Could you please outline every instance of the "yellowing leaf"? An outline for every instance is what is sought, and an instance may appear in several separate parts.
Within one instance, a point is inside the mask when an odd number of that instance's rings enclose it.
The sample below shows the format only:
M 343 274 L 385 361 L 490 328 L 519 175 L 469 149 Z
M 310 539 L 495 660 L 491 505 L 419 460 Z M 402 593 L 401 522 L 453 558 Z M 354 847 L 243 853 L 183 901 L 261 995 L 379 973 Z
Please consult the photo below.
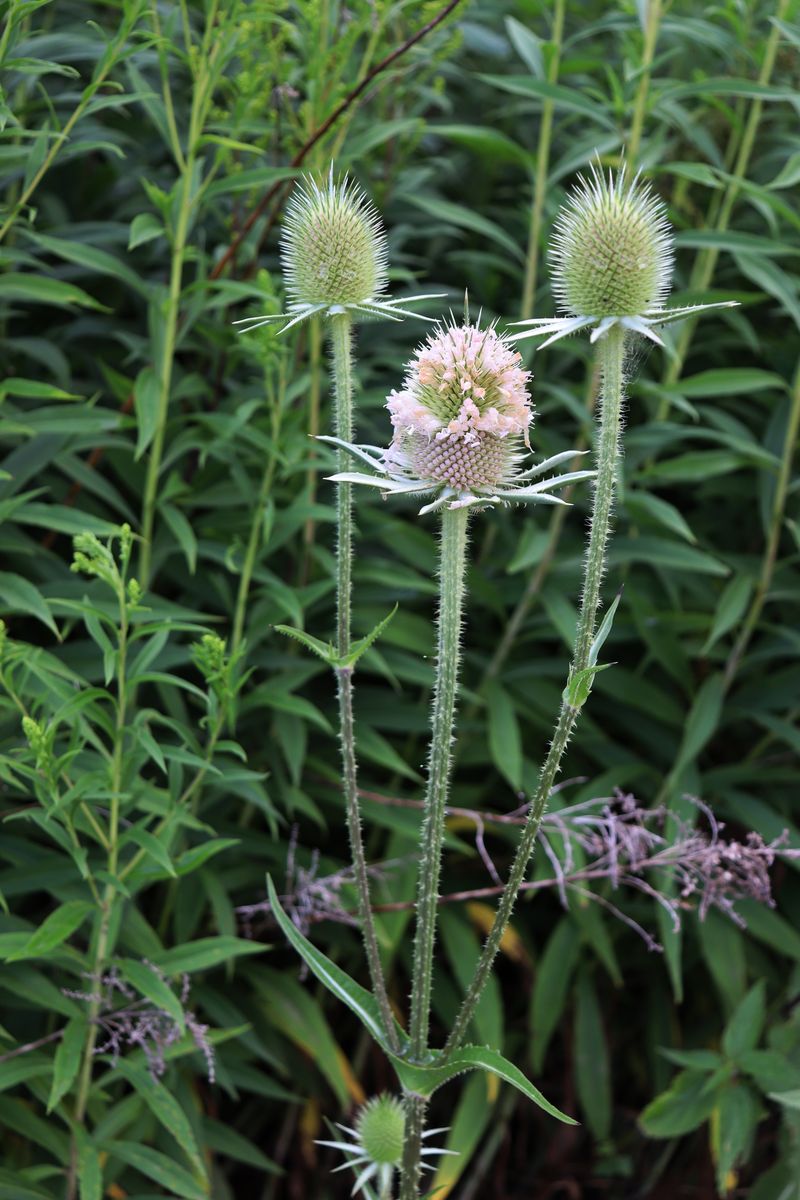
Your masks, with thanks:
M 500 941 L 500 950 L 514 962 L 529 964 L 530 958 L 522 940 L 510 923 L 506 929 Z M 491 928 L 494 920 L 494 911 L 492 907 L 486 904 L 471 901 L 467 906 L 468 915 L 472 921 L 483 933 L 487 934 Z

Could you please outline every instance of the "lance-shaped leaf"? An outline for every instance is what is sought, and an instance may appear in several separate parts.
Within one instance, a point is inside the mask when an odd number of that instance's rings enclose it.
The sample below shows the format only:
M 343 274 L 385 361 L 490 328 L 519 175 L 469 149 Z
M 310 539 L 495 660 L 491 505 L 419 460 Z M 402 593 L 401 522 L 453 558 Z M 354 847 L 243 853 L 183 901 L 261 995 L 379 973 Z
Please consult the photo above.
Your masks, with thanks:
M 322 641 L 303 631 L 290 626 L 278 625 L 274 627 L 277 631 L 293 638 L 301 643 L 334 668 L 353 667 L 360 658 L 373 644 L 378 638 L 397 612 L 398 604 L 392 611 L 375 626 L 372 631 L 352 644 L 350 652 L 344 656 L 339 656 L 335 648 L 331 643 Z
M 309 941 L 297 928 L 282 908 L 271 877 L 267 875 L 267 887 L 269 903 L 274 917 L 289 941 L 315 976 L 357 1016 L 374 1039 L 383 1049 L 388 1051 L 388 1045 L 382 1023 L 378 1005 L 374 997 Z M 404 1035 L 398 1024 L 397 1032 L 404 1040 Z
M 393 1054 L 389 1054 L 401 1083 L 405 1089 L 427 1097 L 432 1095 L 437 1089 L 459 1075 L 477 1069 L 488 1071 L 516 1088 L 545 1112 L 566 1124 L 578 1124 L 575 1120 L 562 1112 L 548 1101 L 517 1067 L 497 1051 L 485 1046 L 465 1046 L 456 1050 L 445 1062 L 443 1052 L 431 1052 L 431 1063 L 423 1065 L 411 1063 Z
M 391 1051 L 387 1043 L 377 1003 L 373 996 L 313 945 L 297 928 L 282 908 L 272 880 L 268 875 L 267 880 L 268 898 L 273 915 L 287 938 L 316 977 L 356 1015 L 393 1064 L 401 1084 L 407 1090 L 428 1096 L 455 1077 L 468 1071 L 482 1069 L 491 1072 L 515 1087 L 546 1112 L 569 1125 L 576 1122 L 547 1101 L 519 1069 L 497 1052 L 487 1047 L 473 1046 L 462 1047 L 445 1061 L 442 1051 L 430 1053 L 430 1061 L 424 1064 L 412 1063 Z M 408 1041 L 402 1028 L 395 1021 L 395 1028 L 402 1048 L 407 1047 Z

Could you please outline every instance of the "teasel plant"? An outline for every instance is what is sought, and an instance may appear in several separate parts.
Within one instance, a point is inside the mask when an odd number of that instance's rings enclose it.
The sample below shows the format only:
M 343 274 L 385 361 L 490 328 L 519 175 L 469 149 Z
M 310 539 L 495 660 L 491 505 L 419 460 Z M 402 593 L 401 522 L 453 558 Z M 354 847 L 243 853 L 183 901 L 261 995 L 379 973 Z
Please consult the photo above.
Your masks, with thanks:
M 594 494 L 574 652 L 557 722 L 512 866 L 473 977 L 443 1049 L 445 1060 L 458 1049 L 475 1011 L 524 880 L 542 820 L 565 751 L 592 688 L 595 674 L 606 666 L 598 661 L 600 650 L 609 633 L 620 598 L 619 594 L 597 627 L 616 482 L 621 457 L 626 373 L 632 343 L 641 336 L 663 346 L 655 327 L 711 310 L 736 306 L 734 301 L 666 309 L 673 268 L 673 239 L 664 203 L 638 175 L 631 177 L 623 164 L 617 172 L 604 174 L 598 162 L 568 197 L 558 216 L 550 251 L 551 282 L 563 316 L 516 322 L 524 331 L 510 335 L 513 341 L 546 335 L 545 345 L 577 331 L 591 329 L 590 341 L 595 344 L 600 387 Z
M 331 344 L 335 434 L 345 443 L 354 436 L 354 402 L 353 322 L 363 318 L 399 320 L 420 315 L 404 305 L 438 297 L 420 294 L 398 302 L 387 295 L 388 259 L 386 234 L 379 214 L 364 192 L 345 176 L 337 179 L 332 165 L 324 183 L 319 183 L 309 176 L 296 188 L 288 204 L 281 237 L 281 265 L 289 304 L 285 314 L 248 317 L 234 323 L 245 333 L 275 321 L 282 322 L 281 333 L 317 315 L 325 320 Z M 355 664 L 381 630 L 355 644 L 351 637 L 351 609 L 353 552 L 351 483 L 344 478 L 337 487 L 336 620 L 336 643 L 331 647 L 286 626 L 277 628 L 317 649 L 335 671 L 339 709 L 339 732 L 348 829 L 358 902 L 358 913 L 372 985 L 392 1045 L 396 1041 L 370 900 L 369 882 L 361 828 L 353 711 L 353 673 Z M 340 469 L 346 465 L 344 451 L 340 451 Z
M 560 504 L 557 489 L 593 476 L 589 469 L 551 475 L 573 450 L 527 468 L 533 412 L 528 387 L 531 375 L 521 367 L 521 355 L 493 328 L 471 322 L 466 300 L 464 322 L 439 325 L 410 361 L 401 390 L 392 391 L 387 403 L 395 433 L 387 450 L 329 439 L 370 466 L 370 473 L 348 472 L 332 476 L 336 481 L 378 488 L 385 495 L 419 495 L 429 497 L 419 513 L 438 513 L 440 522 L 436 669 L 418 874 L 408 1050 L 412 1062 L 423 1063 L 429 1054 L 429 1025 L 444 824 L 451 775 L 468 557 L 468 523 L 472 514 L 487 507 L 520 503 Z M 416 1200 L 424 1159 L 423 1140 L 427 1097 L 408 1088 L 405 1103 L 405 1138 L 400 1200 Z

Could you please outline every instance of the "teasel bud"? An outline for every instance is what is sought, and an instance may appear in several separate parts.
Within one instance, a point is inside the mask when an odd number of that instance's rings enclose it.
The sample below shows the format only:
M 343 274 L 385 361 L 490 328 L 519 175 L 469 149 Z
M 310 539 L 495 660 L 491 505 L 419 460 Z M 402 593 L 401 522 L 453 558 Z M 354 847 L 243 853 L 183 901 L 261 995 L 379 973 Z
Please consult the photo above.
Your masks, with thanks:
M 550 254 L 553 288 L 560 306 L 568 314 L 579 317 L 636 317 L 662 305 L 669 293 L 673 263 L 673 243 L 664 203 L 638 175 L 631 180 L 624 166 L 614 177 L 593 166 L 589 180 L 581 178 L 579 186 L 571 193 L 556 222 Z
M 336 182 L 332 170 L 327 182 L 322 188 L 310 177 L 295 189 L 287 207 L 281 242 L 281 257 L 287 293 L 294 304 L 325 307 L 357 305 L 380 296 L 387 284 L 387 242 L 379 213 L 358 186 L 347 179 Z

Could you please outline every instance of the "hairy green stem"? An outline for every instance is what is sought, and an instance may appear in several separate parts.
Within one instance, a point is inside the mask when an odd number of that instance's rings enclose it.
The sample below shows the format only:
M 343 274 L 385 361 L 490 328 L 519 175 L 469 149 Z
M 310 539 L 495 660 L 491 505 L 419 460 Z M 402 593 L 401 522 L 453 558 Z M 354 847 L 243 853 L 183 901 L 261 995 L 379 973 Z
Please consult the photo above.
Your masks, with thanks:
M 361 825 L 358 790 L 353 711 L 353 672 L 351 667 L 339 665 L 335 671 L 339 706 L 341 760 L 348 829 L 356 889 L 358 914 L 373 991 L 379 1006 L 387 1038 L 393 1049 L 399 1048 L 379 952 L 374 918 L 371 910 L 369 882 Z M 351 646 L 350 627 L 352 583 L 352 484 L 341 481 L 337 486 L 337 653 L 341 661 L 349 654 Z M 335 430 L 338 437 L 349 442 L 353 436 L 352 328 L 350 315 L 346 312 L 330 317 L 335 399 Z M 345 452 L 340 449 L 338 455 L 339 471 L 346 471 L 349 464 Z
M 446 806 L 451 772 L 460 653 L 460 640 L 465 589 L 468 511 L 445 509 L 442 514 L 440 549 L 436 674 L 431 729 L 431 738 L 417 887 L 416 922 L 413 958 L 410 1024 L 410 1052 L 412 1059 L 419 1061 L 427 1053 L 439 884 Z M 402 1169 L 401 1200 L 417 1200 L 421 1169 L 420 1153 L 426 1101 L 411 1092 L 406 1097 L 406 1131 Z
M 403 1157 L 401 1167 L 401 1182 L 399 1200 L 418 1200 L 421 1177 L 421 1152 L 427 1102 L 425 1098 L 413 1092 L 405 1094 L 405 1123 Z
M 421 839 L 421 852 L 418 877 L 410 1020 L 410 1050 L 414 1058 L 421 1058 L 427 1049 L 438 895 L 445 813 L 450 778 L 460 651 L 460 639 L 465 583 L 468 511 L 445 509 L 442 514 L 436 672 L 427 785 Z
M 601 378 L 599 439 L 593 509 L 585 567 L 583 594 L 569 679 L 588 667 L 590 651 L 595 632 L 610 524 L 621 433 L 624 386 L 623 368 L 625 348 L 625 333 L 616 326 L 597 344 Z M 486 982 L 527 870 L 543 815 L 567 745 L 581 710 L 564 698 L 550 748 L 542 768 L 510 874 L 471 983 L 467 991 L 445 1047 L 445 1055 L 452 1053 L 465 1036 Z
M 537 150 L 526 262 L 526 267 L 520 313 L 520 320 L 532 318 L 535 298 L 538 271 L 539 249 L 544 203 L 547 187 L 554 108 L 554 101 L 548 98 L 543 101 Z M 564 23 L 566 0 L 556 0 L 551 35 L 551 51 L 547 75 L 548 83 L 555 84 L 558 77 Z
M 556 556 L 566 517 L 569 510 L 566 506 L 557 506 L 551 515 L 547 543 L 543 555 L 529 579 L 524 591 L 509 620 L 481 681 L 481 689 L 498 676 L 515 643 L 535 598 L 540 592 Z M 599 370 L 596 362 L 589 374 L 585 399 L 587 419 L 594 410 L 598 384 Z M 580 455 L 586 444 L 586 437 L 582 434 L 576 446 L 576 456 L 569 465 L 569 471 L 579 470 L 582 461 Z M 574 483 L 562 493 L 564 500 L 568 503 L 574 491 Z

